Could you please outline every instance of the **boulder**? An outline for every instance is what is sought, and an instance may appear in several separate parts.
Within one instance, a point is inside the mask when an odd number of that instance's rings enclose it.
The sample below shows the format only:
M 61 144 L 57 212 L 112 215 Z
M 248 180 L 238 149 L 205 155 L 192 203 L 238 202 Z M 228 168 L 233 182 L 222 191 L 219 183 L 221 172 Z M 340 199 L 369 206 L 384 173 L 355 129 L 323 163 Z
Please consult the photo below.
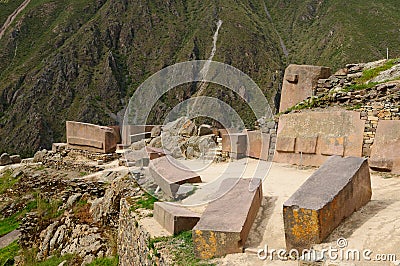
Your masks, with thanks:
M 153 138 L 157 137 L 161 135 L 161 126 L 159 125 L 155 126 L 154 126 L 151 131 L 151 138 Z
M 21 163 L 21 159 L 20 155 L 13 155 L 9 157 L 11 158 L 10 159 L 13 164 Z
M 0 157 L 0 166 L 2 166 L 7 165 L 12 163 L 10 156 L 7 153 L 3 153 Z

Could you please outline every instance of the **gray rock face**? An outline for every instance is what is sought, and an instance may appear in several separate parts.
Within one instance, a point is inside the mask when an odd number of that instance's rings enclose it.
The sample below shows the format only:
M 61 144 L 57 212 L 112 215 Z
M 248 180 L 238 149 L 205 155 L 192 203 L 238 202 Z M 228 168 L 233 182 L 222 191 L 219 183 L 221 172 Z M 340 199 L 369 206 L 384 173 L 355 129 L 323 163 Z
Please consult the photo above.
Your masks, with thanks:
M 34 156 L 33 162 L 35 163 L 42 162 L 47 153 L 47 149 L 46 151 L 45 149 L 41 151 L 37 151 Z
M 151 138 L 153 138 L 157 137 L 161 135 L 161 126 L 159 125 L 157 125 L 153 127 L 151 131 Z
M 3 153 L 0 157 L 0 166 L 2 166 L 7 165 L 12 163 L 12 162 L 9 155 L 7 153 Z
M 197 158 L 208 155 L 213 155 L 214 150 L 216 147 L 216 143 L 214 139 L 216 137 L 213 135 L 207 135 L 203 136 L 199 136 L 201 137 L 195 136 L 191 137 L 185 144 L 186 148 L 186 158 L 190 159 Z
M 171 135 L 178 135 L 188 137 L 192 136 L 196 134 L 197 128 L 195 124 L 190 120 L 186 117 L 181 117 L 174 121 L 167 123 L 163 128 L 163 132 L 168 133 Z

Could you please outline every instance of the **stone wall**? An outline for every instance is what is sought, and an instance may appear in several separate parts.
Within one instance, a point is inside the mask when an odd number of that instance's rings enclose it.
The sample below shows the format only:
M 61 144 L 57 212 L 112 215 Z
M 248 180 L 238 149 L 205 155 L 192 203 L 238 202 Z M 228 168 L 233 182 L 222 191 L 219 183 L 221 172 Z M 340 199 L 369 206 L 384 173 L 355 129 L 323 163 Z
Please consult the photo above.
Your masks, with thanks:
M 131 206 L 132 206 L 126 198 L 122 198 L 120 202 L 119 224 L 118 231 L 118 247 L 119 265 L 123 266 L 138 265 L 157 265 L 161 266 L 166 265 L 173 265 L 173 263 L 167 254 L 164 253 L 162 249 L 156 251 L 151 245 L 150 243 L 152 236 L 148 230 L 141 224 L 141 220 L 144 218 L 145 214 L 131 210 Z
M 360 113 L 353 111 L 349 111 L 338 110 L 334 111 L 313 111 L 289 114 L 280 116 L 278 130 L 278 134 L 274 159 L 275 162 L 286 163 L 301 165 L 319 166 L 324 163 L 327 158 L 332 155 L 347 156 L 355 156 L 360 157 L 362 152 L 364 125 L 364 121 L 360 119 Z
M 386 82 L 383 80 L 377 80 L 382 83 L 372 83 L 361 85 L 357 85 L 358 79 L 363 76 L 363 71 L 381 66 L 387 62 L 386 59 L 374 62 L 357 64 L 348 64 L 345 68 L 341 69 L 328 78 L 318 80 L 312 96 L 298 103 L 293 109 L 316 108 L 318 107 L 323 108 L 333 107 L 337 106 L 344 109 L 353 110 L 359 112 L 361 119 L 365 121 L 363 140 L 363 147 L 362 156 L 368 157 L 371 156 L 371 147 L 375 141 L 377 128 L 379 120 L 400 120 L 400 81 L 394 81 Z

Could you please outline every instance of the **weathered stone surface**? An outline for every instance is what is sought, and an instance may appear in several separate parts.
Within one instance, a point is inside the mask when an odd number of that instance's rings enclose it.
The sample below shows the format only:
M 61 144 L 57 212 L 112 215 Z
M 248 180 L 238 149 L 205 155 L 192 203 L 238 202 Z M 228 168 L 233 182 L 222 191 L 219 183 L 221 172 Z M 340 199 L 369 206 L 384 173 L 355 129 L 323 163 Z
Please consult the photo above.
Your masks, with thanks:
M 69 148 L 73 148 L 95 152 L 107 153 L 111 153 L 116 150 L 117 140 L 115 134 L 114 129 L 107 127 L 85 123 L 70 121 L 66 121 L 66 127 L 67 143 Z
M 151 160 L 161 157 L 162 157 L 168 154 L 169 156 L 170 154 L 169 152 L 164 150 L 160 148 L 158 148 L 146 146 L 146 148 L 145 148 L 149 158 Z
M 52 146 L 52 152 L 61 152 L 61 151 L 66 149 L 67 147 L 67 143 L 53 143 Z
M 223 134 L 222 137 L 222 150 L 225 152 L 230 152 L 238 154 L 246 154 L 247 150 L 247 135 L 244 133 L 231 133 L 229 134 Z
M 375 170 L 384 171 L 390 171 L 393 173 L 400 174 L 400 120 L 380 120 L 377 127 L 374 143 L 371 147 L 371 156 L 369 162 L 371 168 Z
M 203 156 L 204 157 L 213 157 L 215 152 L 215 148 L 217 147 L 215 139 L 215 135 L 211 134 L 212 135 L 197 136 L 193 136 L 191 137 L 185 142 L 184 147 L 186 151 L 185 156 L 188 159 L 199 158 Z
M 316 153 L 317 139 L 319 137 L 299 137 L 297 138 L 296 139 L 296 146 L 295 151 L 299 153 L 314 154 Z
M 2 166 L 7 165 L 12 163 L 12 162 L 9 155 L 7 153 L 3 153 L 0 157 L 0 166 Z
M 130 142 L 131 143 L 133 143 L 141 141 L 151 137 L 151 133 L 149 132 L 143 132 L 145 133 L 141 133 L 133 134 L 129 136 Z
M 220 198 L 210 203 L 201 217 L 199 221 L 192 231 L 193 240 L 195 248 L 195 254 L 198 258 L 207 259 L 233 253 L 238 253 L 243 252 L 243 248 L 254 220 L 261 205 L 262 193 L 262 184 L 260 179 L 243 179 L 239 180 L 235 179 L 226 179 L 221 184 L 220 191 L 226 191 L 226 187 L 230 187 L 236 182 L 238 183 L 228 192 Z
M 186 183 L 201 183 L 202 181 L 198 174 L 188 169 L 183 165 L 172 157 L 167 155 L 150 161 L 149 170 L 151 175 L 155 182 L 163 191 L 166 195 L 170 197 L 175 198 L 180 187 L 182 185 Z
M 162 129 L 161 125 L 156 125 L 158 126 L 154 126 L 151 131 L 151 138 L 153 138 L 157 137 L 161 135 L 161 129 Z
M 248 139 L 249 142 L 247 156 L 263 160 L 268 160 L 268 154 L 270 143 L 270 134 L 263 133 L 260 131 L 247 131 Z
M 293 137 L 279 136 L 279 138 L 277 138 L 276 149 L 277 151 L 284 152 L 293 152 L 295 151 L 295 147 L 296 139 L 297 138 Z
M 365 121 L 360 119 L 360 113 L 353 111 L 338 111 L 334 111 L 310 112 L 294 113 L 280 116 L 277 137 L 276 151 L 273 159 L 275 162 L 316 166 L 323 164 L 330 155 L 351 156 L 361 157 L 362 155 L 364 127 Z
M 156 221 L 168 231 L 172 234 L 178 234 L 179 232 L 191 230 L 196 225 L 200 218 L 200 215 L 185 208 L 174 205 L 164 202 L 156 202 L 154 205 L 154 211 L 153 215 Z
M 146 132 L 151 133 L 152 128 L 156 125 L 123 125 L 122 130 L 122 144 L 126 144 L 127 145 L 132 144 L 130 135 L 140 134 Z
M 22 160 L 21 159 L 20 155 L 14 155 L 10 156 L 10 159 L 13 164 L 21 163 Z
M 347 217 L 370 201 L 372 193 L 369 169 L 367 160 L 363 158 L 351 157 L 343 158 L 339 156 L 332 156 L 312 175 L 303 184 L 284 204 L 283 209 L 283 213 L 287 251 L 294 248 L 300 251 L 304 249 L 308 249 L 314 244 L 320 243 Z
M 280 106 L 279 111 L 284 113 L 284 111 L 305 99 L 313 95 L 313 92 L 317 85 L 318 79 L 328 78 L 330 76 L 331 72 L 330 68 L 317 66 L 301 65 L 295 65 L 291 64 L 286 68 L 285 73 L 282 89 Z
M 176 136 L 178 136 L 176 135 L 189 137 L 195 135 L 197 132 L 197 128 L 195 124 L 190 120 L 186 117 L 181 117 L 176 120 L 171 122 L 170 122 L 163 126 L 163 133 L 168 133 L 171 135 Z

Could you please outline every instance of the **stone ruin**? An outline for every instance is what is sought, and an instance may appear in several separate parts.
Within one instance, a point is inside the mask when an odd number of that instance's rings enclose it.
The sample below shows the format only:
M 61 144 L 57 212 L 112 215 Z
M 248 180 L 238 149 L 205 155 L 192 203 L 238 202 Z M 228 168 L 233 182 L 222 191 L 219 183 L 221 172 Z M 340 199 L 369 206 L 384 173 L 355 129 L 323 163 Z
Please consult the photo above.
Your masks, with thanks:
M 331 74 L 330 68 L 326 67 L 315 66 L 307 65 L 297 65 L 291 64 L 286 68 L 283 81 L 282 88 L 280 103 L 279 112 L 282 112 L 293 106 L 299 102 L 309 97 L 314 95 L 314 91 L 317 86 L 319 78 L 320 79 L 328 78 Z
M 330 111 L 320 112 L 307 112 L 282 115 L 279 120 L 278 133 L 276 148 L 274 159 L 275 162 L 303 165 L 319 166 L 324 163 L 327 158 L 332 155 L 347 156 L 362 156 L 364 126 L 365 121 L 360 119 L 360 113 L 352 111 Z
M 168 200 L 178 200 L 188 194 L 195 193 L 194 185 L 202 184 L 202 177 L 193 171 L 180 165 L 179 159 L 200 158 L 207 151 L 212 151 L 211 155 L 226 156 L 235 160 L 247 157 L 289 164 L 321 166 L 282 206 L 286 245 L 288 249 L 308 249 L 314 245 L 323 242 L 341 222 L 370 201 L 372 194 L 369 167 L 375 170 L 400 173 L 400 158 L 397 151 L 400 147 L 400 121 L 395 121 L 397 116 L 394 107 L 390 104 L 390 116 L 385 108 L 377 112 L 366 107 L 353 111 L 338 109 L 294 112 L 280 115 L 278 121 L 258 121 L 258 129 L 249 131 L 218 130 L 206 125 L 197 126 L 185 117 L 163 126 L 129 126 L 123 129 L 122 137 L 118 137 L 119 129 L 76 122 L 67 121 L 67 148 L 64 143 L 55 145 L 55 151 L 71 148 L 103 153 L 113 153 L 121 139 L 122 149 L 131 151 L 131 160 L 127 154 L 123 165 L 144 169 L 139 175 L 149 175 Z M 262 183 L 257 179 L 240 179 L 234 188 L 217 200 L 211 202 L 200 212 L 166 202 L 154 203 L 153 220 L 171 235 L 191 230 L 196 258 L 207 259 L 243 252 L 250 231 L 261 205 L 262 193 Z M 324 97 L 336 87 L 350 83 L 356 68 L 340 71 L 331 76 L 329 68 L 321 67 L 290 65 L 286 71 L 282 91 L 281 112 L 300 102 L 307 103 L 316 97 Z M 150 236 L 143 233 L 145 226 L 135 222 L 138 218 L 129 212 L 129 205 L 126 200 L 121 200 L 120 226 L 119 231 L 129 230 L 135 234 L 120 233 L 127 239 L 133 235 L 138 237 L 137 246 L 147 242 Z M 334 96 L 337 102 L 366 101 L 362 96 L 345 95 L 338 91 Z M 387 93 L 396 92 L 397 87 L 380 85 Z M 221 183 L 221 188 L 234 180 L 227 179 Z M 125 248 L 121 261 L 130 256 Z M 253 184 L 254 190 L 249 190 L 249 184 Z M 369 159 L 360 157 L 370 155 Z
M 116 148 L 118 142 L 120 137 L 119 129 L 110 127 L 100 126 L 81 122 L 67 121 L 66 124 L 66 129 L 67 143 L 69 148 L 76 149 L 91 151 L 91 152 L 110 153 L 115 152 Z

